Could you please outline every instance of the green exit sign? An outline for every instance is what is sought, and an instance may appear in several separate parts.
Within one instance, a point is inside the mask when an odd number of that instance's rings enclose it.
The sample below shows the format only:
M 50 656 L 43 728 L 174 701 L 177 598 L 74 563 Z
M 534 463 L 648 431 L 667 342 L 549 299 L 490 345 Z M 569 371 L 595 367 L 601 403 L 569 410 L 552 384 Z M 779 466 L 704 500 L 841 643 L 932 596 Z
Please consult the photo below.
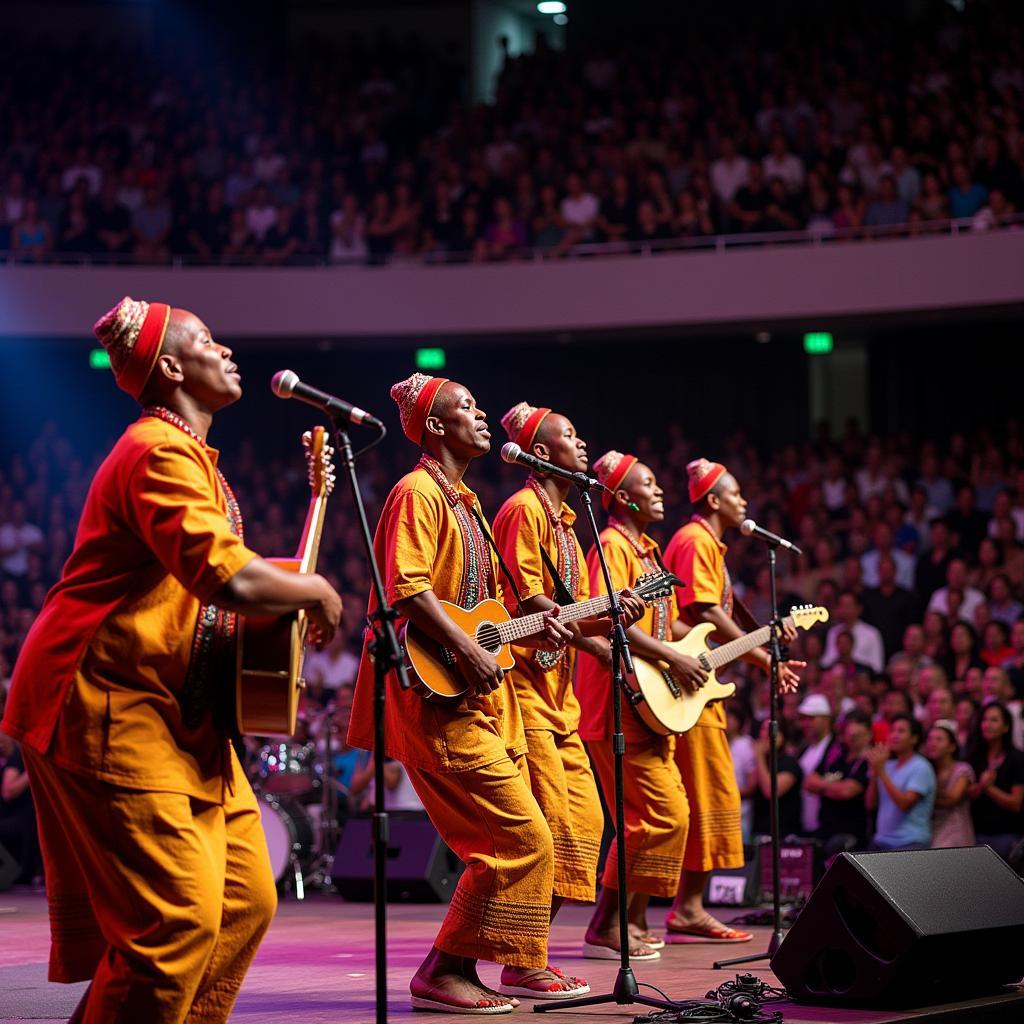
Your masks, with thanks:
M 415 364 L 418 370 L 440 370 L 445 368 L 446 362 L 446 351 L 442 348 L 421 348 L 416 350 L 415 355 Z
M 829 332 L 809 332 L 804 334 L 803 341 L 805 353 L 809 354 L 818 355 L 827 354 L 833 351 L 834 343 L 833 335 Z
M 92 349 L 89 354 L 89 364 L 92 369 L 109 369 L 111 364 L 109 355 L 106 349 Z

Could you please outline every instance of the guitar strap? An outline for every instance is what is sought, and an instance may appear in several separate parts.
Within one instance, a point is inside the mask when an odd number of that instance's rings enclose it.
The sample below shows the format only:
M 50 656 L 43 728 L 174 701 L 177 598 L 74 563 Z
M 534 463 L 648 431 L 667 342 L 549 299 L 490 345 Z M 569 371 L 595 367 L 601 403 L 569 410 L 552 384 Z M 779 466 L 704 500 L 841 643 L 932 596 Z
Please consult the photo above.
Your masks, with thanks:
M 540 546 L 539 550 L 543 561 L 553 581 L 554 597 L 555 602 L 562 606 L 567 606 L 575 603 L 575 599 L 569 592 L 551 559 L 544 547 Z
M 472 513 L 495 556 L 504 577 L 515 599 L 519 616 L 526 614 L 519 596 L 519 590 L 482 516 L 474 504 Z

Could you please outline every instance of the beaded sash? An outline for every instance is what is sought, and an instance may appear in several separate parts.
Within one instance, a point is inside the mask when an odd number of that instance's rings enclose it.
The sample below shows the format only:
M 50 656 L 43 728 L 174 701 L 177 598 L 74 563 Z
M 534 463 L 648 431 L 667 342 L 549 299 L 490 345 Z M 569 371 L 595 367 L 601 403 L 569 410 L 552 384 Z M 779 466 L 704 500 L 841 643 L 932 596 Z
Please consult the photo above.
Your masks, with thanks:
M 212 704 L 217 703 L 218 717 L 224 718 L 218 724 L 225 728 L 230 725 L 230 714 L 227 710 L 229 686 L 234 681 L 237 629 L 237 614 L 208 603 L 200 606 L 195 626 L 188 669 L 180 700 L 183 722 L 189 730 L 197 728 Z M 227 505 L 227 521 L 233 534 L 244 540 L 244 527 L 237 499 L 220 469 L 215 467 L 216 475 Z M 174 426 L 206 448 L 206 443 L 183 418 L 163 406 L 147 406 L 141 415 L 158 418 Z
M 656 546 L 646 547 L 617 518 L 611 516 L 608 524 L 625 538 L 641 562 L 645 573 L 661 571 L 662 567 L 655 555 Z M 671 598 L 667 596 L 651 602 L 653 617 L 651 636 L 656 640 L 663 641 L 670 639 L 670 620 Z M 630 586 L 632 581 L 627 581 Z
M 464 496 L 451 484 L 438 461 L 424 453 L 418 463 L 434 480 L 442 491 L 458 522 L 463 543 L 464 567 L 457 604 L 468 611 L 490 595 L 491 564 L 490 551 L 480 528 L 468 507 Z

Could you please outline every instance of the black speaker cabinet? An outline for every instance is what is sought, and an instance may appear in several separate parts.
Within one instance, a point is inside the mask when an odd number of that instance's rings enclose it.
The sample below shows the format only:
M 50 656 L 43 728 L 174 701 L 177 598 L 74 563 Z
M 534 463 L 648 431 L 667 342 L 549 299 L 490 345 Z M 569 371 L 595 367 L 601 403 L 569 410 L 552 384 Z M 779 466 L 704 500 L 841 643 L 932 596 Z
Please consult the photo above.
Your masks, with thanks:
M 389 817 L 390 836 L 387 848 L 387 892 L 389 901 L 424 902 L 448 902 L 465 867 L 441 839 L 426 815 L 393 813 Z M 334 859 L 331 876 L 340 896 L 353 902 L 373 900 L 373 849 L 371 820 L 367 818 L 353 818 L 346 823 Z
M 948 999 L 989 993 L 1020 980 L 1024 974 L 1024 883 L 988 846 L 884 853 L 842 854 L 835 859 L 771 961 L 771 967 L 792 998 L 809 1003 L 832 1004 L 842 1003 L 896 1006 L 930 1005 Z

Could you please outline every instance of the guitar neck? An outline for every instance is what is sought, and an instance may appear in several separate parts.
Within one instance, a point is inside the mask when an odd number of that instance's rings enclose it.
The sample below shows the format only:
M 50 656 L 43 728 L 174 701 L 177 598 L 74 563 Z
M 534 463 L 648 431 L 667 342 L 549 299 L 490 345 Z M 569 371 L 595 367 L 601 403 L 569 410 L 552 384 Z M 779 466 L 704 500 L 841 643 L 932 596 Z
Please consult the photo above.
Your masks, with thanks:
M 761 646 L 770 640 L 770 626 L 764 626 L 752 632 L 705 652 L 704 657 L 713 669 L 718 669 L 735 660 L 757 647 Z M 787 627 L 795 625 L 792 616 L 783 620 L 783 625 Z
M 327 494 L 323 491 L 311 497 L 303 532 L 295 558 L 300 562 L 300 573 L 311 573 L 315 571 L 318 558 L 320 544 L 325 517 L 327 498 Z
M 544 611 L 508 620 L 498 625 L 497 628 L 502 644 L 513 643 L 518 640 L 541 632 L 544 627 Z M 610 608 L 610 600 L 606 594 L 582 602 L 560 607 L 557 620 L 564 623 L 603 614 Z

